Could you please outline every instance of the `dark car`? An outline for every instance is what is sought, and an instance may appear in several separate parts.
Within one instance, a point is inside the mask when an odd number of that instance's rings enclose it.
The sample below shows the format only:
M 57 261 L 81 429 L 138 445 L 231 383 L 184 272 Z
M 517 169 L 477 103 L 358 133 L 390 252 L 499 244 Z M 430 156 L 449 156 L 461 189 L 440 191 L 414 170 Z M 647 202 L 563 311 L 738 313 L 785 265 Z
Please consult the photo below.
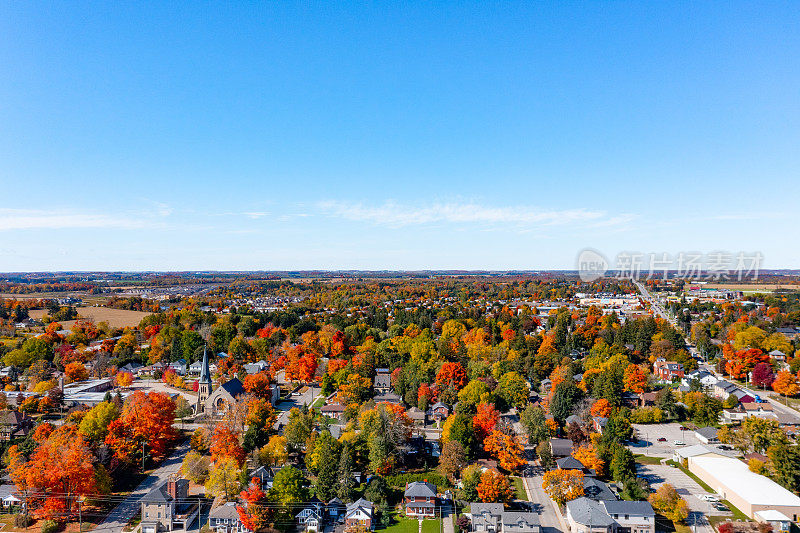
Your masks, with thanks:
M 659 443 L 660 442 L 666 442 L 667 440 L 666 438 L 662 437 L 661 437 L 657 439 Z

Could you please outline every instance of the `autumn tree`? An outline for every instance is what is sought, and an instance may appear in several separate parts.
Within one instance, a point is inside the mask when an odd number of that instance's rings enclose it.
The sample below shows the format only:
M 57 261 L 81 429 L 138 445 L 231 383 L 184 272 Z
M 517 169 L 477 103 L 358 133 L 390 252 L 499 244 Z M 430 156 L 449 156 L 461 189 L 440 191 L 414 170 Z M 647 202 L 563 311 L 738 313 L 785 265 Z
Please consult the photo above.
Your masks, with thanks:
M 116 458 L 125 463 L 132 464 L 142 460 L 142 449 L 146 446 L 151 456 L 156 459 L 163 458 L 176 437 L 176 433 L 172 425 L 174 420 L 175 404 L 166 394 L 153 392 L 145 393 L 141 391 L 137 391 L 130 396 L 123 409 L 121 416 L 109 424 L 105 443 L 114 454 Z
M 467 383 L 467 375 L 466 371 L 461 363 L 448 362 L 443 364 L 436 376 L 436 383 L 441 391 L 442 390 L 451 387 L 458 391 L 462 389 Z
M 482 403 L 477 406 L 477 413 L 473 418 L 473 426 L 475 430 L 478 441 L 485 439 L 496 427 L 500 416 L 500 412 L 495 409 L 493 404 L 486 403 Z
M 607 418 L 610 416 L 612 409 L 610 404 L 607 400 L 603 398 L 598 400 L 593 403 L 590 411 L 592 416 L 597 417 Z
M 800 391 L 800 386 L 795 375 L 788 371 L 784 370 L 778 373 L 772 385 L 774 391 L 784 396 L 796 396 Z
M 441 451 L 439 459 L 439 471 L 453 483 L 467 462 L 466 454 L 462 445 L 456 441 L 451 441 L 444 444 Z
M 272 392 L 270 386 L 270 377 L 264 372 L 259 372 L 254 374 L 250 374 L 245 377 L 243 382 L 243 386 L 246 392 L 254 397 L 269 400 L 271 401 Z
M 258 455 L 260 464 L 268 466 L 284 466 L 288 460 L 288 448 L 287 439 L 283 436 L 277 435 L 273 435 L 265 446 L 261 448 Z
M 573 457 L 583 464 L 586 468 L 595 470 L 595 471 L 599 476 L 603 475 L 605 463 L 600 457 L 592 444 L 588 444 L 580 447 L 573 452 Z
M 79 424 L 79 431 L 89 442 L 99 443 L 103 441 L 108 433 L 109 424 L 114 420 L 120 416 L 120 410 L 114 403 L 109 401 L 100 403 L 88 411 Z
M 211 464 L 205 486 L 207 493 L 215 497 L 222 496 L 227 500 L 236 493 L 239 487 L 240 469 L 236 459 L 232 457 L 223 457 Z
M 64 372 L 68 382 L 84 381 L 84 380 L 88 379 L 88 372 L 85 366 L 78 362 L 74 362 L 68 364 L 65 368 Z
M 240 497 L 246 506 L 237 505 L 236 509 L 240 520 L 242 524 L 247 530 L 256 532 L 261 531 L 268 527 L 273 514 L 269 505 L 268 495 L 261 489 L 261 480 L 255 477 L 253 477 L 248 487 L 240 493 Z
M 234 459 L 239 467 L 243 465 L 246 454 L 240 443 L 238 434 L 232 430 L 226 425 L 218 424 L 215 428 L 211 438 L 211 443 L 210 450 L 212 462 L 216 462 L 223 458 L 230 458 Z
M 638 394 L 645 392 L 647 385 L 647 375 L 639 365 L 631 364 L 625 369 L 624 376 L 624 385 L 625 389 Z
M 578 470 L 570 470 L 556 469 L 544 473 L 542 484 L 544 490 L 559 506 L 563 505 L 567 502 L 584 495 L 584 486 L 583 481 L 584 475 L 582 471 Z
M 674 522 L 679 523 L 683 522 L 688 516 L 688 506 L 685 500 L 684 501 L 671 484 L 665 483 L 657 488 L 655 493 L 651 494 L 648 500 L 655 510 L 659 513 L 665 516 Z
M 493 430 L 484 441 L 484 449 L 498 459 L 499 466 L 505 470 L 510 471 L 515 471 L 525 464 L 524 453 L 524 449 L 514 436 L 508 435 L 497 430 Z
M 208 457 L 195 451 L 190 451 L 184 459 L 180 468 L 180 472 L 188 479 L 197 484 L 203 484 L 207 478 L 210 462 Z
M 495 470 L 488 469 L 481 474 L 479 482 L 476 489 L 478 497 L 484 503 L 505 503 L 510 502 L 513 497 L 514 492 L 510 485 L 508 478 Z
M 116 374 L 116 384 L 120 387 L 129 387 L 133 381 L 133 377 L 132 373 L 123 371 Z
M 771 365 L 767 363 L 761 362 L 755 365 L 752 372 L 752 384 L 756 387 L 767 387 L 771 386 L 775 378 L 775 376 Z

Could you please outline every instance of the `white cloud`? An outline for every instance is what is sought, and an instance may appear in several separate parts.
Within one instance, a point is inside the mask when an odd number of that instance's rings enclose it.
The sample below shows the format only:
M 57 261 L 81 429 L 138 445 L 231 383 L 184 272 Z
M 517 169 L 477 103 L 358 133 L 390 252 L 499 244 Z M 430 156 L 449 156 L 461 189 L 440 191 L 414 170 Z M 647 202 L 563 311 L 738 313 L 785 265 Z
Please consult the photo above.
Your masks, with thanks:
M 603 211 L 580 208 L 563 210 L 555 210 L 543 209 L 531 206 L 503 206 L 497 207 L 481 205 L 476 203 L 436 203 L 426 206 L 411 206 L 388 202 L 381 205 L 369 206 L 359 203 L 352 203 L 333 201 L 326 201 L 316 204 L 323 214 L 333 217 L 397 227 L 438 223 L 465 224 L 500 224 L 521 227 L 576 224 L 586 224 L 610 226 L 626 223 L 633 219 L 635 215 L 623 214 L 612 216 Z
M 0 231 L 39 229 L 92 228 L 107 228 L 134 229 L 152 226 L 152 220 L 139 216 L 126 216 L 84 212 L 52 210 L 54 211 L 23 209 L 0 208 Z

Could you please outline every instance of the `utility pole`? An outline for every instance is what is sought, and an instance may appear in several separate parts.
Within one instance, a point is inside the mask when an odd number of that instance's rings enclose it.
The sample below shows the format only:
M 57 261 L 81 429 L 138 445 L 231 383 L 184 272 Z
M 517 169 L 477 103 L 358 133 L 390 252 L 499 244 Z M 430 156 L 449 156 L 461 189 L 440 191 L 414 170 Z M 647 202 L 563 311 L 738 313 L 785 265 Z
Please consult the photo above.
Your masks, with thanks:
M 82 532 L 82 498 L 80 497 L 79 496 L 78 500 L 79 522 L 79 532 Z

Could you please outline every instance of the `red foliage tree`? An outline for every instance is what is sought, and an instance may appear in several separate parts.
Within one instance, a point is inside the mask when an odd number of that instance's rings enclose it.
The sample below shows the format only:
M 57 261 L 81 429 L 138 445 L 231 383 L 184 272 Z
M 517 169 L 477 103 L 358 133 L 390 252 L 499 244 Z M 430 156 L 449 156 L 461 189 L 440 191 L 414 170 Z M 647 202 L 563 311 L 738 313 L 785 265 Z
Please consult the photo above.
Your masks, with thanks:
M 175 408 L 175 404 L 170 397 L 163 393 L 135 391 L 126 404 L 120 417 L 109 424 L 107 436 L 105 442 L 116 458 L 121 461 L 129 464 L 141 459 L 143 443 L 149 449 L 149 453 L 156 459 L 163 458 L 176 437 L 176 432 L 173 427 Z
M 500 414 L 495 408 L 493 404 L 487 403 L 482 403 L 477 406 L 477 413 L 473 418 L 473 426 L 477 437 L 479 441 L 483 441 L 496 427 Z
M 460 363 L 454 362 L 448 362 L 443 364 L 443 365 L 436 377 L 436 383 L 439 387 L 442 390 L 451 386 L 457 390 L 459 390 L 465 386 L 467 382 L 467 374 L 465 369 Z
M 771 386 L 775 378 L 771 365 L 764 362 L 759 362 L 754 367 L 752 373 L 752 382 L 755 387 L 767 387 Z
M 212 462 L 215 462 L 220 459 L 229 457 L 235 459 L 240 467 L 244 462 L 246 453 L 239 442 L 239 435 L 227 426 L 219 423 L 215 428 L 212 436 L 210 449 Z
M 250 394 L 259 398 L 271 399 L 270 378 L 265 372 L 261 372 L 248 375 L 244 378 L 243 385 L 244 389 Z

